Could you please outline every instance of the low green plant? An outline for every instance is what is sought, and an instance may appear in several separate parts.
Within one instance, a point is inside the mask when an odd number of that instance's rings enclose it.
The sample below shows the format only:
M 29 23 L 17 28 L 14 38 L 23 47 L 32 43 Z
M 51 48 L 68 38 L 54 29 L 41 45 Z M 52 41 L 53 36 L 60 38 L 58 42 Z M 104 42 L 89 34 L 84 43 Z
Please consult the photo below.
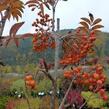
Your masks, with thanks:
M 43 80 L 38 83 L 37 88 L 37 92 L 43 91 L 46 92 L 50 90 L 51 88 L 51 81 L 46 78 L 43 79 Z
M 0 109 L 5 109 L 6 105 L 6 104 L 8 101 L 8 97 L 6 96 L 0 96 Z
M 85 92 L 84 90 L 81 94 L 84 99 L 86 100 L 87 104 L 87 106 L 90 108 L 94 108 L 92 109 L 96 108 L 100 108 L 105 106 L 106 104 L 106 102 L 102 100 L 102 99 L 98 97 L 98 94 L 93 93 L 89 91 Z
M 23 90 L 24 94 L 26 89 L 25 88 L 25 83 L 23 79 L 19 79 L 14 82 L 12 84 L 10 88 L 10 91 L 13 92 L 13 91 L 22 92 Z

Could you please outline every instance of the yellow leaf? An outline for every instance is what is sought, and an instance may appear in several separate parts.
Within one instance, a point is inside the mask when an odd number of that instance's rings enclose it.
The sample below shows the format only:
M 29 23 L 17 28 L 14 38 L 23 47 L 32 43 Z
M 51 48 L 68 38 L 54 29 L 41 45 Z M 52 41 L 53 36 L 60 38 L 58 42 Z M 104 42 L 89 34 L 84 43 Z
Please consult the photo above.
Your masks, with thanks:
M 18 22 L 18 18 L 21 17 L 22 17 L 22 15 L 20 11 L 21 10 L 13 10 L 15 11 L 11 11 L 13 12 L 11 13 L 14 19 L 15 17 Z
M 6 5 L 1 5 L 0 3 L 0 12 L 6 10 L 7 6 L 6 8 Z
M 17 0 L 13 1 L 15 0 L 10 0 L 9 5 L 9 7 L 10 5 L 8 18 L 9 20 L 12 14 L 12 17 L 16 19 L 18 22 L 19 17 L 22 17 L 23 8 L 24 8 L 23 2 L 19 1 L 21 0 Z
M 22 17 L 22 15 L 20 11 L 18 10 L 16 10 L 15 13 L 20 17 Z
M 15 8 L 23 8 L 22 5 L 23 7 L 23 3 L 18 1 L 16 1 L 14 5 Z

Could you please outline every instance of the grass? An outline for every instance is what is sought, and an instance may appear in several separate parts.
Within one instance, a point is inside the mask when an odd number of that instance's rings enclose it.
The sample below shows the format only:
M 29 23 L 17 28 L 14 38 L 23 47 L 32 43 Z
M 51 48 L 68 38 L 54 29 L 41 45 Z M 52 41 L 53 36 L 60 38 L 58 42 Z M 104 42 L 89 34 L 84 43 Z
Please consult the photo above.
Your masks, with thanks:
M 28 109 L 28 107 L 26 99 L 21 99 L 16 101 L 16 105 L 14 109 Z M 40 103 L 41 103 L 41 99 L 39 98 L 29 98 L 30 104 L 32 109 L 39 109 Z
M 51 101 L 50 96 L 46 96 L 42 98 L 37 98 L 39 97 L 35 98 L 30 98 L 29 96 L 29 100 L 31 108 L 32 109 L 50 109 L 50 103 Z M 14 109 L 29 109 L 28 106 L 26 99 L 21 99 L 17 100 L 17 98 L 15 102 L 16 105 Z M 55 103 L 56 109 L 58 109 L 59 105 L 58 103 L 58 99 L 56 99 L 56 105 Z

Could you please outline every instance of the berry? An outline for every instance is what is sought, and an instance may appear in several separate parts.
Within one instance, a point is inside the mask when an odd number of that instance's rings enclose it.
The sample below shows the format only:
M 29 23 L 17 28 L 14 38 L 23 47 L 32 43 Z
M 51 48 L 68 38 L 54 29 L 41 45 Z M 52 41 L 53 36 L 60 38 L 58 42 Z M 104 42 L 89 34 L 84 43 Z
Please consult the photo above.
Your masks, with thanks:
M 100 89 L 99 92 L 99 93 L 101 96 L 105 94 L 105 90 L 104 89 Z
M 101 85 L 103 83 L 100 79 L 99 81 L 98 79 L 97 84 Z
M 108 101 L 108 96 L 107 95 L 103 95 L 103 99 L 104 101 Z
M 99 75 L 96 73 L 94 73 L 93 76 L 95 79 L 99 79 Z

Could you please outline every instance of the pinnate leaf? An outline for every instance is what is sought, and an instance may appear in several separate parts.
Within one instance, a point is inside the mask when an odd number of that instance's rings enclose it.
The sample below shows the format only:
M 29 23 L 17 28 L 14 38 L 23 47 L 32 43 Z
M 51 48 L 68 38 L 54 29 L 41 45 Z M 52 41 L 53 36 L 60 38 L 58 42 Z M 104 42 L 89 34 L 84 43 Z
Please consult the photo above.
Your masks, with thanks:
M 99 29 L 105 27 L 102 25 L 96 25 L 92 27 L 92 30 Z
M 80 18 L 89 24 L 91 23 L 89 19 L 84 17 L 82 18 Z
M 19 22 L 21 23 L 17 23 L 12 26 L 10 30 L 10 37 L 15 37 L 15 36 L 17 32 L 24 23 L 25 22 Z
M 84 21 L 79 23 L 81 24 L 81 25 L 88 29 L 89 29 L 89 25 L 85 22 Z
M 99 18 L 97 18 L 93 23 L 93 25 L 95 25 L 103 20 Z
M 17 47 L 19 46 L 19 42 L 18 38 L 14 38 L 14 41 Z
M 92 13 L 89 13 L 89 16 L 92 23 L 94 19 L 94 17 Z
M 19 46 L 19 41 L 17 37 L 16 39 L 16 34 L 17 32 L 24 23 L 25 22 L 19 22 L 21 23 L 17 23 L 12 26 L 10 30 L 10 36 L 6 41 L 6 47 L 12 39 L 13 39 L 17 47 Z

